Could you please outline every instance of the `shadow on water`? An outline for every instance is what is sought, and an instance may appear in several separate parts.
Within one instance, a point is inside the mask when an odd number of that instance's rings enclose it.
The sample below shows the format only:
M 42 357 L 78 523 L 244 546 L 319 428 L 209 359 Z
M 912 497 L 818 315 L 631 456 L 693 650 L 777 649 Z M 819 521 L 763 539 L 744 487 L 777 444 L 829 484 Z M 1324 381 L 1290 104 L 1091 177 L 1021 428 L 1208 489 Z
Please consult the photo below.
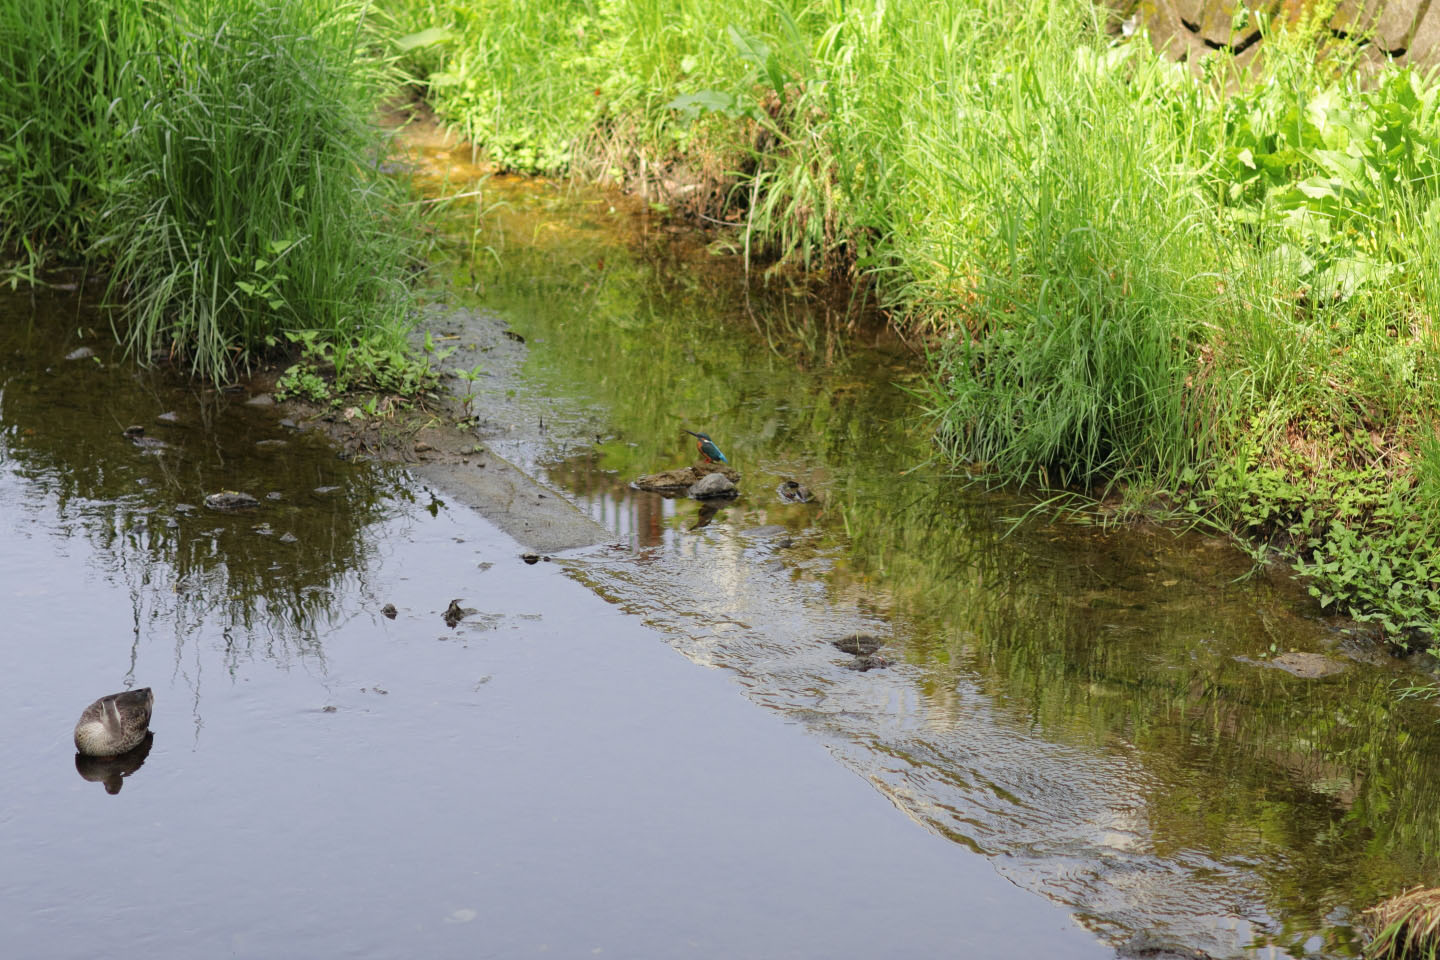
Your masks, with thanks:
M 682 236 L 656 219 L 629 235 L 613 200 L 542 184 L 492 179 L 465 223 L 482 224 L 488 248 L 457 272 L 457 286 L 503 314 L 534 348 L 527 375 L 571 404 L 546 411 L 548 430 L 515 438 L 504 454 L 539 469 L 634 550 L 570 563 L 571 575 L 662 631 L 690 659 L 734 670 L 750 696 L 795 718 L 922 825 L 991 858 L 1003 875 L 1072 907 L 1088 925 L 1119 943 L 1142 930 L 1218 955 L 1355 956 L 1359 910 L 1414 883 L 1440 883 L 1440 728 L 1433 705 L 1400 699 L 1398 688 L 1425 679 L 1320 614 L 1282 569 L 1251 577 L 1247 564 L 1222 542 L 1150 529 L 1114 531 L 1044 519 L 1014 524 L 1025 503 L 975 491 L 927 466 L 928 442 L 905 391 L 921 374 L 916 358 L 893 344 L 860 345 L 865 323 L 783 285 L 751 289 L 709 255 L 725 238 Z M 632 478 L 691 463 L 695 453 L 683 429 L 709 431 L 743 475 L 741 500 L 719 505 L 667 499 L 630 488 Z M 879 634 L 895 668 L 852 672 L 830 642 L 856 630 Z M 793 478 L 819 493 L 815 504 L 787 504 L 773 491 Z

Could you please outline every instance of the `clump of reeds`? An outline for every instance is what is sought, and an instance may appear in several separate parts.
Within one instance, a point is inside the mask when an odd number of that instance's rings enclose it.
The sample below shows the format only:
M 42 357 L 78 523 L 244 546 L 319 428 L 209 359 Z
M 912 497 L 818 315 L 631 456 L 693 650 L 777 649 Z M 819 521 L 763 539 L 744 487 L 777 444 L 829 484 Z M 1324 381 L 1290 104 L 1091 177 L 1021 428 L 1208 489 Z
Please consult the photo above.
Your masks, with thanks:
M 338 355 L 358 340 L 398 346 L 404 324 L 410 238 L 391 187 L 378 170 L 384 139 L 371 120 L 375 101 L 399 81 L 374 51 L 382 47 L 369 25 L 367 5 L 343 0 L 180 0 L 162 5 L 136 0 L 33 5 L 0 0 L 0 145 L 0 214 L 0 243 L 27 274 L 55 259 L 84 260 L 108 272 L 118 332 L 142 362 L 159 353 L 182 360 L 198 375 L 216 381 L 301 337 L 334 345 Z
M 1365 925 L 1372 936 L 1363 954 L 1372 960 L 1433 960 L 1440 955 L 1440 888 L 1417 888 L 1391 898 L 1364 912 Z

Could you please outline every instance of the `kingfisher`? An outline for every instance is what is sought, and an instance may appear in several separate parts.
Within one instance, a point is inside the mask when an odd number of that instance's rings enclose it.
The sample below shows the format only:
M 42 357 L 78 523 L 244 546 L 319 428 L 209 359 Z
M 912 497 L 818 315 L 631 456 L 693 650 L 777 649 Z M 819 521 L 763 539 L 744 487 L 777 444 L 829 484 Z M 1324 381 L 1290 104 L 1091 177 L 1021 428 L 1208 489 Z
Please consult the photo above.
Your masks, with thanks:
M 683 431 L 697 438 L 697 449 L 707 463 L 716 462 L 728 463 L 728 460 L 707 434 L 687 430 Z

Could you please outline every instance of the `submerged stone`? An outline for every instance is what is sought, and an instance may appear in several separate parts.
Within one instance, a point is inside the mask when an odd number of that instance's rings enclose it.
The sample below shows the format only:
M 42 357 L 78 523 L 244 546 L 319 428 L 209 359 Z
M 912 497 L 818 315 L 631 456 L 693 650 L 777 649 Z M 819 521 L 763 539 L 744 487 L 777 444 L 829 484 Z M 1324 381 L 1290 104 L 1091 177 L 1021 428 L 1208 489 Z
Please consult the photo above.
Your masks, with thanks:
M 871 655 L 867 656 L 857 656 L 849 663 L 845 664 L 846 669 L 861 672 L 867 672 L 873 669 L 887 668 L 891 665 L 891 661 L 879 655 Z
M 1310 679 L 1316 679 L 1343 673 L 1347 668 L 1347 664 L 1318 653 L 1292 651 L 1279 654 L 1266 660 L 1246 661 L 1283 670 L 1295 676 Z
M 203 504 L 209 509 L 222 512 L 232 512 L 254 508 L 259 505 L 259 500 L 250 494 L 237 491 L 226 490 L 207 495 Z
M 882 645 L 882 640 L 872 635 L 856 633 L 832 642 L 832 645 L 843 652 L 859 656 L 865 656 L 875 653 Z

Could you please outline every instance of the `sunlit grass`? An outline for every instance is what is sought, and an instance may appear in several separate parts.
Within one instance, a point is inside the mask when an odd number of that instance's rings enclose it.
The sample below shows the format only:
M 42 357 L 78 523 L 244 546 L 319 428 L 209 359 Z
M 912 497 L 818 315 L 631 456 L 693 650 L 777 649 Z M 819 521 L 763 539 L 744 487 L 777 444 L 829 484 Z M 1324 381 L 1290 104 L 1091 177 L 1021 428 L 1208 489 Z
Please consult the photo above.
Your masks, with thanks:
M 188 0 L 162 5 L 134 0 L 110 0 L 95 4 L 0 5 L 0 130 L 9 149 L 0 148 L 0 245 L 20 258 L 18 274 L 58 260 L 82 260 L 108 272 L 118 331 L 142 362 L 159 353 L 181 360 L 200 376 L 218 381 L 265 354 L 288 348 L 292 337 L 317 334 L 342 348 L 362 338 L 398 346 L 405 324 L 407 252 L 414 245 L 393 189 L 378 172 L 384 140 L 371 121 L 375 101 L 394 87 L 398 78 L 372 52 L 376 45 L 365 5 L 325 0 Z

